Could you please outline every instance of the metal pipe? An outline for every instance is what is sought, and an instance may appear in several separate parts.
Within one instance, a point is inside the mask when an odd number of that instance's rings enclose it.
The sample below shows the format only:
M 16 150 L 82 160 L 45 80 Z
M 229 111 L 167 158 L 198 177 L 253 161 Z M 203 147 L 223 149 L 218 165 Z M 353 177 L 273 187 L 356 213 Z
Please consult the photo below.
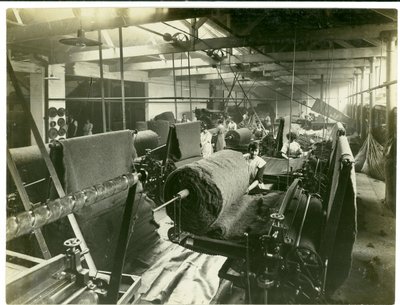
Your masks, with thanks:
M 107 129 L 106 122 L 106 111 L 104 93 L 104 82 L 103 63 L 102 50 L 102 46 L 100 43 L 99 48 L 99 60 L 100 74 L 101 94 L 102 111 L 103 131 L 105 133 Z M 101 42 L 101 30 L 98 30 L 98 41 Z
M 188 74 L 189 92 L 189 105 L 190 115 L 190 119 L 193 120 L 192 105 L 192 100 L 191 83 L 191 76 L 190 69 L 191 71 L 190 60 L 190 53 L 188 50 Z
M 178 117 L 177 102 L 176 83 L 175 66 L 175 53 L 172 53 L 172 57 L 173 71 L 173 79 L 174 93 L 174 97 L 175 115 L 175 116 L 176 121 Z
M 6 222 L 6 237 L 8 241 L 20 236 L 27 234 L 45 225 L 55 221 L 76 211 L 84 207 L 89 206 L 103 199 L 125 190 L 136 183 L 142 177 L 142 173 L 129 173 L 96 185 L 95 185 L 51 201 L 46 204 L 8 218 Z
M 173 96 L 171 97 L 125 97 L 125 100 L 130 100 L 134 101 L 136 100 L 140 101 L 145 100 L 170 100 L 172 101 L 176 99 L 184 100 L 189 98 L 187 97 L 182 96 L 178 97 Z M 49 100 L 56 101 L 66 101 L 64 100 L 73 101 L 98 101 L 102 99 L 99 97 L 67 97 L 65 98 L 49 98 Z M 192 100 L 204 101 L 213 100 L 213 99 L 220 100 L 224 98 L 219 97 L 192 97 Z M 248 100 L 255 101 L 273 101 L 276 99 L 274 98 L 247 98 Z M 108 101 L 120 101 L 122 97 L 105 97 L 104 99 Z M 230 99 L 241 100 L 244 98 L 235 98 L 231 97 Z
M 190 193 L 189 194 L 189 190 L 185 189 L 179 192 L 171 199 L 160 206 L 154 209 L 153 208 L 153 212 L 156 212 L 179 199 L 183 199 L 187 197 Z
M 123 53 L 123 44 L 122 27 L 119 27 L 119 41 L 120 61 L 120 67 L 121 87 L 122 107 L 122 118 L 123 130 L 127 129 L 126 128 L 126 122 L 125 103 L 125 95 L 124 76 L 124 72 Z
M 302 232 L 306 218 L 308 211 L 312 195 L 308 195 L 307 201 L 306 203 L 306 207 L 303 216 L 299 231 L 296 239 L 295 246 L 295 247 L 299 247 L 300 242 L 301 238 Z

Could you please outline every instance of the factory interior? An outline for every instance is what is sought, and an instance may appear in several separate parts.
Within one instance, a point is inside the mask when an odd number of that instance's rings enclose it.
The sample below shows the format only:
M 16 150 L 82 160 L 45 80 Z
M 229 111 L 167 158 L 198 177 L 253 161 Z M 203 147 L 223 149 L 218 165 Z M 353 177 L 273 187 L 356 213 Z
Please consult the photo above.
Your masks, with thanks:
M 18 6 L 6 8 L 6 113 L 7 151 L 6 187 L 5 302 L 10 304 L 395 304 L 397 93 L 397 8 L 387 4 L 381 8 L 364 6 L 348 7 L 297 8 L 257 6 L 243 7 L 189 6 L 136 6 L 131 2 L 120 7 L 82 6 L 47 6 L 45 1 L 39 8 Z

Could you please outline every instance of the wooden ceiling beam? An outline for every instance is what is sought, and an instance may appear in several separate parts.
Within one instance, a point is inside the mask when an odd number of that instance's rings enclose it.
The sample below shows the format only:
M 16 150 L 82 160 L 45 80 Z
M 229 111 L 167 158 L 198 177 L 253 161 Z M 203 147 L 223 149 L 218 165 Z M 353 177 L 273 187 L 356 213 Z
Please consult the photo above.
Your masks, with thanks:
M 199 40 L 194 44 L 193 48 L 189 48 L 189 44 L 179 46 L 175 46 L 169 43 L 165 43 L 154 46 L 140 46 L 124 47 L 124 57 L 133 57 L 171 53 L 177 53 L 187 51 L 195 51 L 213 49 L 247 47 L 251 47 L 263 45 L 273 42 L 273 38 L 270 38 L 267 34 L 259 37 L 255 36 L 248 38 L 224 37 Z M 365 34 L 361 35 L 365 31 L 375 29 L 376 35 L 379 35 L 381 31 L 390 28 L 391 30 L 394 26 L 386 25 L 373 26 L 369 27 L 361 26 L 363 30 L 358 30 L 354 28 L 348 27 L 337 29 L 338 33 L 350 32 L 353 36 L 351 38 L 347 37 L 346 40 L 355 39 L 372 38 L 376 38 L 375 34 L 369 36 Z M 71 54 L 69 60 L 72 61 L 85 61 L 98 60 L 98 50 L 94 51 L 89 51 L 79 52 Z M 114 50 L 103 50 L 103 56 L 104 60 L 117 58 L 119 52 L 115 52 Z M 346 55 L 352 53 L 337 53 L 343 51 L 351 52 L 351 50 L 355 50 L 356 48 L 350 48 L 352 49 L 340 50 L 334 50 L 334 53 L 343 54 L 341 57 L 337 55 L 337 58 L 345 58 Z M 373 56 L 377 56 L 381 53 L 374 52 L 372 56 L 369 54 L 357 56 L 355 54 L 350 58 L 357 58 Z M 313 40 L 323 40 L 328 38 L 319 37 L 318 31 L 313 31 Z M 330 51 L 329 49 L 321 59 L 332 59 L 328 56 Z M 311 51 L 307 53 L 311 55 L 317 52 L 324 52 L 322 51 Z M 366 52 L 366 48 L 360 48 L 356 49 Z M 309 55 L 304 60 L 308 60 L 312 59 Z M 298 52 L 303 54 L 308 52 Z M 358 35 L 355 33 L 361 33 Z M 319 30 L 323 31 L 327 30 Z
M 370 64 L 368 59 L 353 59 L 347 60 L 335 60 L 315 61 L 295 62 L 295 69 L 304 68 L 327 69 L 331 68 L 335 69 L 348 68 L 365 67 L 369 67 Z M 279 65 L 274 63 L 268 63 L 260 65 L 256 67 L 252 67 L 250 71 L 269 71 L 286 70 L 292 66 L 292 62 L 280 62 Z
M 84 18 L 69 18 L 55 21 L 32 24 L 25 27 L 16 27 L 7 29 L 7 44 L 43 39 L 47 39 L 52 36 L 57 36 L 75 34 L 82 27 L 86 32 L 123 27 L 132 26 L 150 23 L 185 19 L 190 18 L 208 16 L 218 13 L 218 9 L 192 8 L 176 8 L 172 9 L 166 8 L 124 8 L 118 10 L 119 17 L 113 17 L 113 12 L 108 8 L 104 8 L 105 12 L 109 11 L 110 18 L 99 18 L 87 16 Z
M 385 56 L 386 52 L 379 47 L 374 47 L 370 48 L 363 48 L 341 49 L 337 49 L 332 52 L 332 50 L 303 51 L 296 52 L 296 61 L 302 61 L 323 60 L 327 61 L 331 60 L 346 59 L 358 59 L 374 57 L 380 57 L 382 52 L 382 56 Z M 277 61 L 282 62 L 282 61 L 289 62 L 293 59 L 293 52 L 284 52 L 280 53 L 267 53 L 268 57 L 264 56 L 266 55 L 259 54 L 237 55 L 237 56 L 226 59 L 222 62 L 227 64 L 246 63 L 273 62 Z

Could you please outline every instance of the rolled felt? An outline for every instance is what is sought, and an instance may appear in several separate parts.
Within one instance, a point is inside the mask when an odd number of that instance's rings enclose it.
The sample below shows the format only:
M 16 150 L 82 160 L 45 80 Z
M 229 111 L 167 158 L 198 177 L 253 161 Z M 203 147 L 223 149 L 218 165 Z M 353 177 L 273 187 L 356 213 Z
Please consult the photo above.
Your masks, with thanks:
M 234 147 L 242 145 L 246 145 L 250 143 L 252 134 L 250 130 L 247 128 L 242 128 L 235 130 L 231 130 L 227 132 L 225 138 L 227 145 Z
M 139 131 L 148 130 L 148 125 L 146 121 L 137 121 L 135 125 L 136 129 Z
M 165 120 L 170 122 L 171 123 L 175 123 L 175 117 L 173 113 L 173 112 L 168 111 L 170 112 L 164 112 L 155 116 L 154 119 L 154 120 L 158 121 L 159 120 Z
M 159 144 L 162 145 L 166 144 L 168 136 L 169 130 L 170 122 L 165 120 L 158 120 L 156 121 L 147 121 L 148 127 L 148 128 L 156 133 L 157 133 L 160 138 L 159 140 Z
M 183 166 L 175 170 L 168 177 L 164 189 L 164 200 L 167 201 L 180 191 L 188 188 L 190 195 L 181 201 L 181 228 L 186 231 L 201 235 L 207 232 L 210 226 L 217 218 L 221 212 L 242 197 L 248 187 L 249 175 L 248 167 L 241 153 L 230 150 L 222 150 L 212 155 L 208 158 L 197 161 Z M 167 215 L 174 219 L 174 204 L 170 204 L 167 208 Z M 175 220 L 179 225 L 179 219 Z
M 137 156 L 142 156 L 146 154 L 146 149 L 153 149 L 159 146 L 159 139 L 158 135 L 154 132 L 150 130 L 146 130 L 142 131 L 139 131 L 137 134 L 133 136 L 134 138 L 134 146 L 136 150 L 137 154 Z

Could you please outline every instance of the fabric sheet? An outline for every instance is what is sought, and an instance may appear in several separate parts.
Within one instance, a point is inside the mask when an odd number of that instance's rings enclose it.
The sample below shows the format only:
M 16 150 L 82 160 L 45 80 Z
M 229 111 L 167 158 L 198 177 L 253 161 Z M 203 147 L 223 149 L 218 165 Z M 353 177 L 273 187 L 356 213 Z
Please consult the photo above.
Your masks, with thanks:
M 147 121 L 148 128 L 158 134 L 159 138 L 159 145 L 162 145 L 166 144 L 168 136 L 169 130 L 170 122 L 165 120 L 159 120 L 155 121 Z
M 200 120 L 195 122 L 183 123 L 175 124 L 172 133 L 170 153 L 171 156 L 174 161 L 180 160 L 184 160 L 189 158 L 201 156 L 200 139 Z
M 79 137 L 61 141 L 62 149 L 52 149 L 53 158 L 62 160 L 62 164 L 58 164 L 58 172 L 62 174 L 62 178 L 66 194 L 71 193 L 111 179 L 132 171 L 133 140 L 131 131 L 126 130 L 93 135 L 89 137 Z M 77 220 L 97 267 L 102 270 L 111 270 L 123 212 L 128 192 L 127 190 L 100 201 L 93 205 L 83 208 L 75 213 Z M 151 210 L 154 204 L 150 199 L 141 194 L 137 193 L 135 200 L 139 200 L 138 220 L 134 228 L 133 240 L 137 243 L 130 242 L 128 253 L 132 256 L 157 240 L 156 226 L 153 222 L 153 216 Z M 62 245 L 61 241 L 72 236 L 68 223 L 64 219 L 47 228 L 53 239 Z M 55 247 L 57 253 L 59 248 Z
M 307 159 L 307 157 L 303 157 L 294 159 L 287 160 L 287 159 L 268 157 L 262 157 L 266 163 L 265 169 L 264 171 L 264 175 L 269 176 L 277 176 L 287 174 L 288 170 L 288 161 L 289 163 L 289 170 L 296 171 L 302 169 L 303 165 Z
M 230 130 L 226 133 L 225 138 L 227 145 L 234 147 L 241 145 L 247 145 L 250 143 L 252 135 L 251 131 L 247 128 L 239 128 L 241 129 L 234 130 Z
M 201 235 L 205 233 L 210 225 L 214 222 L 222 210 L 236 201 L 243 196 L 248 186 L 249 180 L 249 174 L 247 165 L 241 153 L 229 150 L 224 150 L 213 154 L 208 158 L 180 167 L 168 176 L 164 189 L 164 200 L 167 201 L 180 191 L 184 189 L 188 189 L 190 193 L 188 197 L 182 200 L 182 210 L 181 225 L 183 230 Z M 173 219 L 173 206 L 172 204 L 167 207 L 167 214 Z
M 338 288 L 348 276 L 351 267 L 352 257 L 352 251 L 357 232 L 356 182 L 354 166 L 351 168 L 350 178 L 347 185 L 342 208 L 339 218 L 338 228 L 333 241 L 326 241 L 334 246 L 329 260 L 327 282 L 327 290 L 331 292 Z M 349 144 L 347 140 L 346 136 L 340 136 L 337 141 L 337 148 L 335 161 L 335 166 L 332 179 L 332 184 L 328 203 L 327 212 L 328 222 L 332 209 L 334 200 L 339 182 L 339 178 L 341 167 L 341 160 L 347 157 L 350 161 L 354 161 Z
M 134 146 L 136 150 L 137 154 L 137 156 L 144 156 L 146 153 L 146 149 L 153 149 L 159 146 L 159 139 L 158 135 L 154 132 L 150 130 L 146 130 L 144 131 L 140 131 L 135 135 L 133 135 L 134 142 Z
M 170 217 L 164 217 L 159 221 L 160 225 L 158 232 L 161 237 L 157 245 L 145 254 L 140 257 L 142 261 L 140 265 L 146 266 L 144 270 L 135 269 L 133 273 L 142 276 L 142 283 L 138 291 L 139 298 L 138 303 L 144 304 L 148 303 L 155 304 L 160 304 L 164 303 L 173 304 L 209 304 L 211 300 L 215 295 L 219 286 L 218 272 L 227 258 L 202 254 L 186 249 L 169 241 L 166 233 L 172 224 Z

